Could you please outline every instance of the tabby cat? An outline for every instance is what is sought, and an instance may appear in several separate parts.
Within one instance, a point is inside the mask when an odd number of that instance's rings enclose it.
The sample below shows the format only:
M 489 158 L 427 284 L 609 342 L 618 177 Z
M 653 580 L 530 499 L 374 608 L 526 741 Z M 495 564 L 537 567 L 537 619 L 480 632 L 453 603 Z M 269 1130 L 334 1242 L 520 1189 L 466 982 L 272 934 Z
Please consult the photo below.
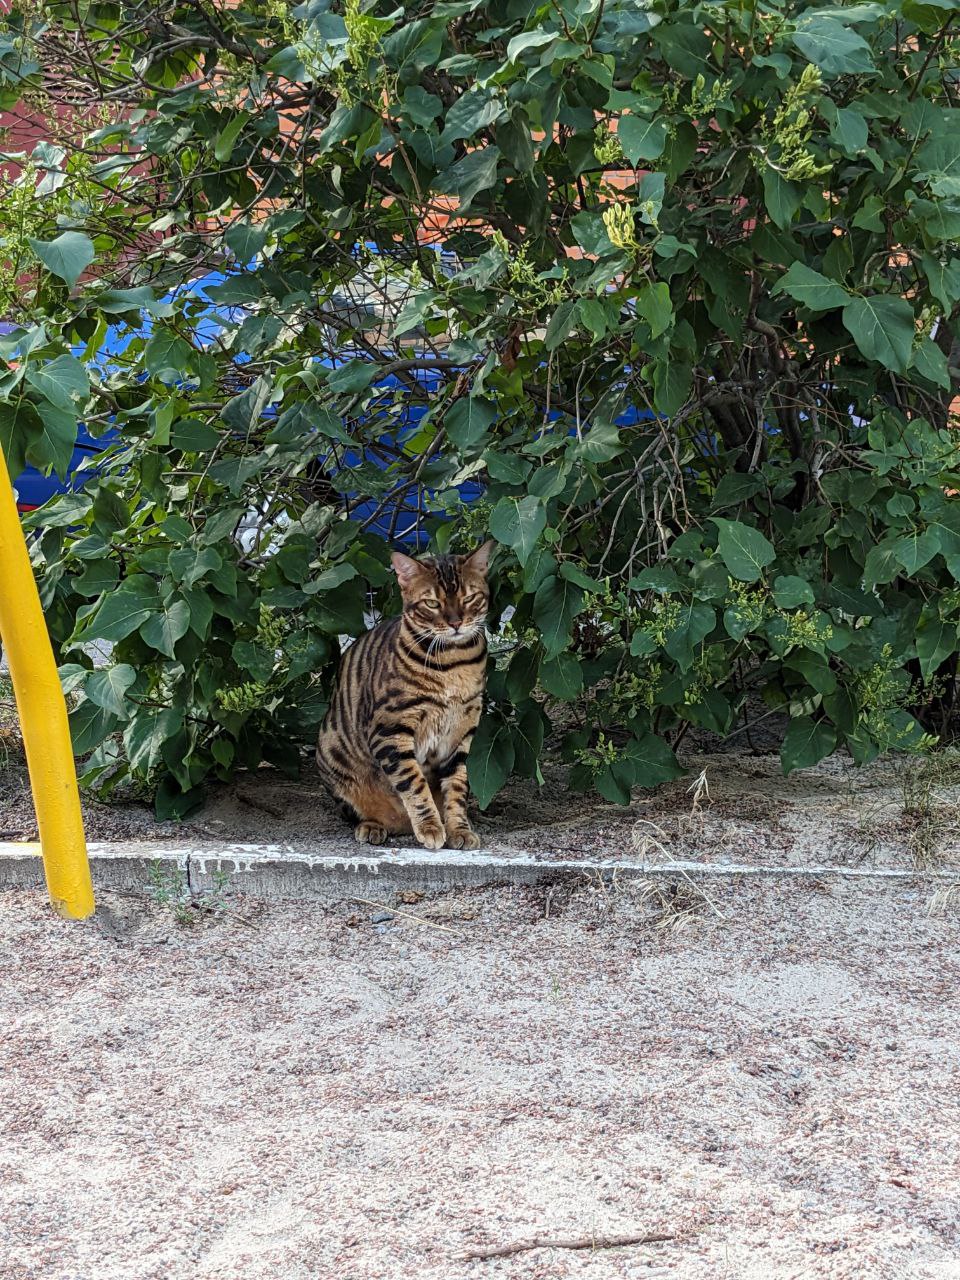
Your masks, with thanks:
M 482 708 L 486 663 L 485 621 L 489 603 L 487 575 L 491 541 L 468 556 L 443 556 L 418 560 L 398 552 L 391 557 L 403 598 L 403 613 L 371 629 L 346 650 L 317 746 L 317 763 L 326 786 L 345 806 L 359 842 L 383 844 L 391 833 L 411 833 L 427 848 L 476 849 L 480 841 L 468 822 L 466 759 Z

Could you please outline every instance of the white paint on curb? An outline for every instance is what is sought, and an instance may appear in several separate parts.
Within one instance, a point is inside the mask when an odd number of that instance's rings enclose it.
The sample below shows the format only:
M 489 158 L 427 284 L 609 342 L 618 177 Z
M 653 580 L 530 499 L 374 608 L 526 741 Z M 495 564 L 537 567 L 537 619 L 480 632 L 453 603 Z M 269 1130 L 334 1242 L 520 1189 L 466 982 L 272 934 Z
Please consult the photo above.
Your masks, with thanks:
M 438 887 L 508 880 L 531 883 L 560 874 L 626 875 L 632 877 L 673 877 L 878 880 L 883 881 L 960 881 L 960 872 L 831 865 L 779 865 L 681 860 L 656 862 L 643 859 L 545 859 L 527 854 L 505 855 L 486 850 L 429 852 L 418 848 L 393 847 L 362 854 L 311 854 L 284 844 L 259 844 L 216 842 L 167 844 L 144 842 L 90 843 L 89 852 L 96 876 L 103 884 L 113 878 L 108 872 L 124 863 L 129 872 L 145 879 L 152 862 L 173 863 L 188 876 L 206 877 L 215 871 L 254 879 L 261 888 L 280 887 L 285 879 L 318 879 L 420 878 Z M 39 858 L 39 844 L 0 842 L 0 883 L 11 883 L 10 871 Z

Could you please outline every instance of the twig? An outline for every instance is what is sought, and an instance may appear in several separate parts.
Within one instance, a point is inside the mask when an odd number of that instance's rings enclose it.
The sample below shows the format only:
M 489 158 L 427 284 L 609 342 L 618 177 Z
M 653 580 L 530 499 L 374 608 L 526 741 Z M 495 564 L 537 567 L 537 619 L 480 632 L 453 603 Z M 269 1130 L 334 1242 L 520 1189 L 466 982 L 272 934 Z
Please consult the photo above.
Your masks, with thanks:
M 460 936 L 466 936 L 464 931 L 451 928 L 411 912 L 396 908 L 384 903 L 359 897 L 352 897 L 350 901 L 374 907 L 393 914 L 407 917 L 419 923 Z
M 185 905 L 198 912 L 211 915 L 220 915 L 234 920 L 252 930 L 259 932 L 261 927 L 252 920 L 241 915 L 232 909 L 222 904 L 217 904 L 210 902 L 206 902 L 199 898 L 195 898 Z
M 522 1252 L 544 1248 L 556 1248 L 573 1250 L 602 1249 L 664 1242 L 676 1240 L 676 1234 L 629 1234 L 605 1237 L 590 1236 L 567 1238 L 537 1237 L 531 1240 L 504 1245 L 478 1247 L 465 1252 L 462 1260 L 485 1259 L 508 1256 Z
M 725 924 L 728 920 L 703 888 L 695 883 L 686 871 L 681 870 L 681 874 L 695 892 L 699 892 L 718 918 Z
M 282 818 L 284 814 L 283 809 L 262 799 L 253 797 L 238 791 L 237 794 L 237 799 L 243 804 L 277 818 Z

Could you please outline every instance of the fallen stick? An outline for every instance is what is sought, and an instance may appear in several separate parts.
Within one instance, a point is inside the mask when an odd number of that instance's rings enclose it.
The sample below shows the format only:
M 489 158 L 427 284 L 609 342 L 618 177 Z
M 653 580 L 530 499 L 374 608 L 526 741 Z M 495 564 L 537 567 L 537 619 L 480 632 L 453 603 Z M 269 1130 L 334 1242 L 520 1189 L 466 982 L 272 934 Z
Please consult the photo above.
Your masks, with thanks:
M 479 1247 L 468 1250 L 463 1256 L 463 1260 L 487 1259 L 506 1256 L 543 1248 L 554 1248 L 574 1250 L 603 1249 L 671 1241 L 677 1238 L 675 1234 L 628 1234 L 608 1237 L 589 1236 L 569 1238 L 538 1237 L 531 1240 L 504 1245 Z
M 408 918 L 420 924 L 459 936 L 467 936 L 464 931 L 453 928 L 412 912 L 386 904 L 360 897 L 350 897 L 349 901 L 378 908 L 382 911 Z
M 238 791 L 236 794 L 239 802 L 249 807 L 267 814 L 276 818 L 282 818 L 284 815 L 284 810 L 279 806 L 257 797 L 251 796 Z

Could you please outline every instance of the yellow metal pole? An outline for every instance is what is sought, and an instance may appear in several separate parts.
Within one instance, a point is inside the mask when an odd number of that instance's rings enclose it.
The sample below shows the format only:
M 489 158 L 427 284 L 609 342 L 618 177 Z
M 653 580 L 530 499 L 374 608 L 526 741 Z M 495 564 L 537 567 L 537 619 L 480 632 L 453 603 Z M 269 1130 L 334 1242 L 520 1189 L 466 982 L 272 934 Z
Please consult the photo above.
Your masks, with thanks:
M 28 765 L 48 891 L 53 908 L 66 918 L 83 919 L 93 914 L 95 906 L 83 826 L 66 707 L 3 452 L 0 447 L 0 636 L 11 674 Z

